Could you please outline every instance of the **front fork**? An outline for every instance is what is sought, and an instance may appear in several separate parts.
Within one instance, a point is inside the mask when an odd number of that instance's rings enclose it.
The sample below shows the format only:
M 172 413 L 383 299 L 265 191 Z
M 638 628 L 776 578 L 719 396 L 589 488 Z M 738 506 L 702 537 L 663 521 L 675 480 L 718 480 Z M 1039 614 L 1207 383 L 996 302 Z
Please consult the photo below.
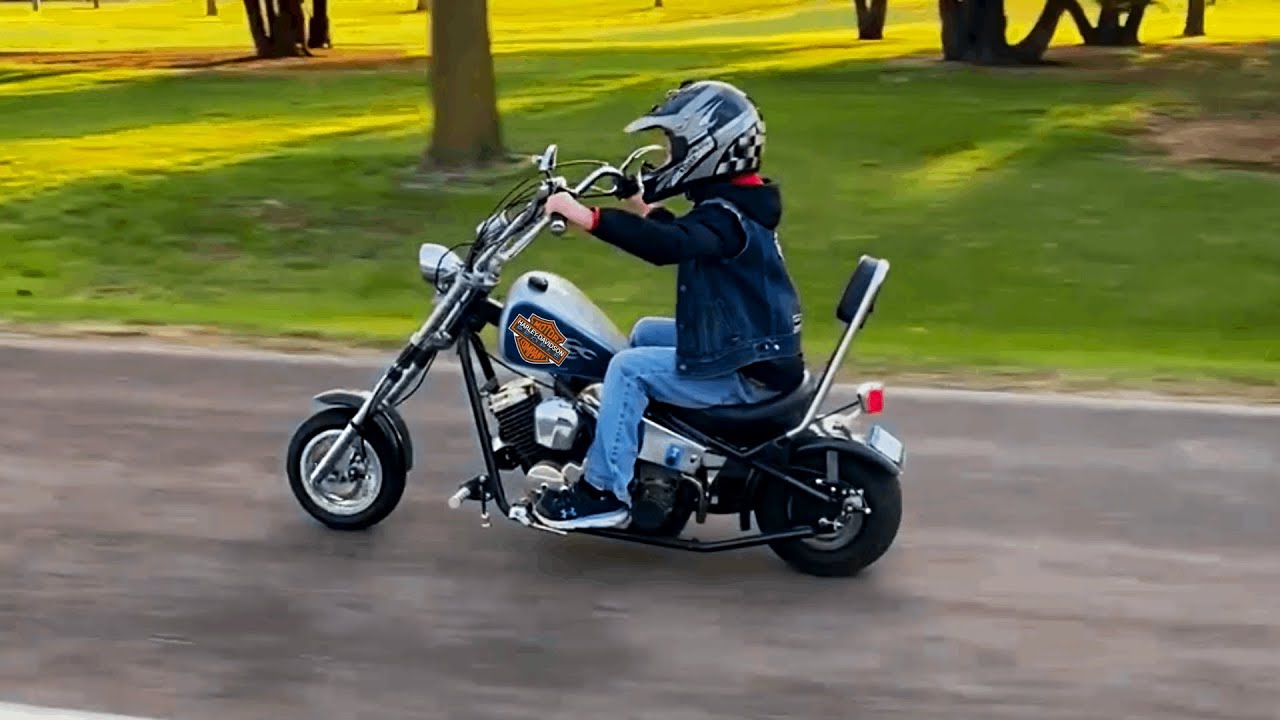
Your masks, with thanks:
M 313 486 L 319 484 L 329 474 L 339 458 L 351 444 L 360 426 L 364 424 L 372 412 L 386 400 L 398 398 L 410 384 L 429 368 L 435 356 L 436 350 L 425 350 L 414 343 L 406 347 L 383 375 L 334 443 L 326 453 L 308 479 Z
M 454 281 L 442 298 L 438 301 L 427 319 L 411 338 L 409 343 L 380 379 L 374 389 L 349 422 L 338 439 L 325 455 L 308 479 L 313 486 L 328 474 L 352 441 L 360 426 L 365 422 L 372 411 L 388 398 L 393 398 L 418 376 L 419 371 L 423 371 L 441 346 L 442 334 L 439 329 L 450 327 L 470 297 L 471 286 L 460 278 Z

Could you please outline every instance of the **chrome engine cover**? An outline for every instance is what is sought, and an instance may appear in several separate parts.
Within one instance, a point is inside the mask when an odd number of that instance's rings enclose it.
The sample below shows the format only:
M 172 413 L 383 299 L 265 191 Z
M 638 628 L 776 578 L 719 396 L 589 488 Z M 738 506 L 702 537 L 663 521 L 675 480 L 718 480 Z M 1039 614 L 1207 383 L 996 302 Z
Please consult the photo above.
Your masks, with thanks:
M 554 450 L 570 450 L 577 438 L 581 420 L 571 401 L 556 397 L 540 403 L 536 408 L 534 413 L 536 442 L 541 446 Z

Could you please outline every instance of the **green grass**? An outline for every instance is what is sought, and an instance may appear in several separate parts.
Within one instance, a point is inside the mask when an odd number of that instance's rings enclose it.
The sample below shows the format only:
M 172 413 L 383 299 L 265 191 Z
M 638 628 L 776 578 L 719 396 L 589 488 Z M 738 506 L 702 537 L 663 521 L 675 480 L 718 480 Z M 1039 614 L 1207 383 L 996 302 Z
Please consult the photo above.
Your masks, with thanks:
M 808 338 L 815 356 L 825 356 L 838 330 L 832 308 L 859 253 L 873 253 L 894 263 L 883 298 L 858 353 L 879 368 L 960 371 L 1006 368 L 1097 375 L 1131 382 L 1160 377 L 1209 378 L 1280 388 L 1280 185 L 1273 176 L 1171 164 L 1140 154 L 1122 133 L 1155 106 L 1183 111 L 1273 108 L 1274 51 L 1264 49 L 1251 56 L 1180 54 L 1132 75 L 1084 70 L 993 72 L 883 59 L 883 46 L 830 41 L 829 3 L 742 3 L 750 13 L 723 19 L 721 32 L 758 34 L 750 44 L 679 48 L 678 38 L 715 17 L 676 17 L 661 28 L 628 27 L 627 43 L 557 51 L 545 23 L 497 58 L 506 137 L 512 149 L 531 152 L 557 141 L 563 157 L 621 157 L 633 144 L 618 129 L 676 79 L 710 70 L 745 85 L 766 110 L 771 135 L 766 165 L 785 190 L 783 244 L 806 303 Z M 511 182 L 465 191 L 425 192 L 402 185 L 424 146 L 430 116 L 421 67 L 293 72 L 109 72 L 15 66 L 0 80 L 0 317 L 22 322 L 100 321 L 218 326 L 244 332 L 398 341 L 410 333 L 428 309 L 429 293 L 416 274 L 417 242 L 462 243 Z M 586 237 L 547 235 L 507 275 L 535 266 L 562 273 L 581 286 L 624 327 L 639 316 L 672 310 L 671 271 L 653 269 Z M 1244 1 L 1211 9 L 1210 30 L 1249 10 Z M 771 8 L 793 13 L 769 24 L 751 13 Z M 676 47 L 646 48 L 644 37 Z

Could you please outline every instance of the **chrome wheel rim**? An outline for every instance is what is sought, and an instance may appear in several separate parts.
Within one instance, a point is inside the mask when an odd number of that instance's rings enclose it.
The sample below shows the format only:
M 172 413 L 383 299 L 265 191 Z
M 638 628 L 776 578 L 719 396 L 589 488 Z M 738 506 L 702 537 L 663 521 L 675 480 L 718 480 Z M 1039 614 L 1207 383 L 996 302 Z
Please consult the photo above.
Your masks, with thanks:
M 342 428 L 334 428 L 317 433 L 304 447 L 299 463 L 304 488 L 309 498 L 326 512 L 340 516 L 352 516 L 365 511 L 373 504 L 381 489 L 383 473 L 380 457 L 365 439 L 357 437 L 343 455 L 338 458 L 329 474 L 317 483 L 310 482 L 308 478 L 342 433 Z M 363 457 L 357 458 L 357 446 L 361 451 Z

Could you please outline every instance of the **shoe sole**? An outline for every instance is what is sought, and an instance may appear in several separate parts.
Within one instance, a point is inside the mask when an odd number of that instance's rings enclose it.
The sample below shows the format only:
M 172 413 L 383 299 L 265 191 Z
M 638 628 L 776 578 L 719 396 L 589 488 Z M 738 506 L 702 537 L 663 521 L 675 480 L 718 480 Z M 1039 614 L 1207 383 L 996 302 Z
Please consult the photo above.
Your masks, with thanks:
M 607 514 L 578 518 L 566 521 L 558 521 L 549 519 L 543 516 L 534 509 L 533 514 L 541 524 L 556 529 L 566 530 L 604 528 L 618 527 L 626 524 L 630 518 L 628 510 L 620 510 Z

